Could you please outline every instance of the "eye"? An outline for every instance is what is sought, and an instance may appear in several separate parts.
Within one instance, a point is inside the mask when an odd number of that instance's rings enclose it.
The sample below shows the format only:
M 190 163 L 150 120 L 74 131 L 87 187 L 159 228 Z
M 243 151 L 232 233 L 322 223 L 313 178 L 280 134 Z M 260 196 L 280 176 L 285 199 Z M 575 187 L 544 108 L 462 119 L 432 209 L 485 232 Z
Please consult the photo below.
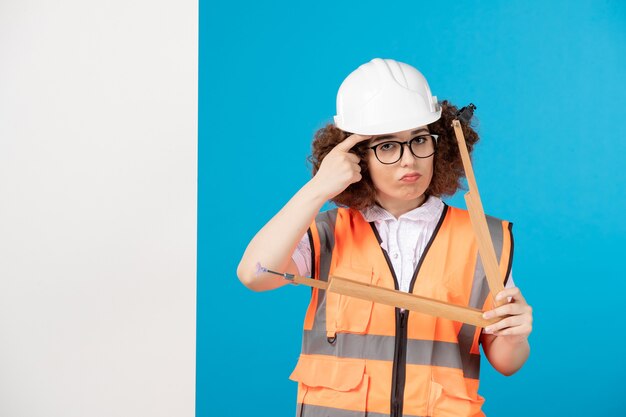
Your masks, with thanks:
M 378 148 L 380 151 L 387 152 L 393 151 L 397 147 L 397 143 L 393 142 L 386 142 L 379 145 Z
M 430 138 L 429 136 L 418 136 L 414 138 L 410 141 L 416 144 L 423 144 L 427 142 Z

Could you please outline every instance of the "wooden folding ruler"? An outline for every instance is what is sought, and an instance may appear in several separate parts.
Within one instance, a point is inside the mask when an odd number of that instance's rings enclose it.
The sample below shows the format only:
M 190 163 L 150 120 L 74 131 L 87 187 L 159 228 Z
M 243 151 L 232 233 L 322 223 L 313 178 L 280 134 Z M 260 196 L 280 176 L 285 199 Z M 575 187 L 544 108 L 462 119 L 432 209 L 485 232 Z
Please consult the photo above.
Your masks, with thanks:
M 330 276 L 328 283 L 310 278 L 298 276 L 289 276 L 293 282 L 341 294 L 427 314 L 483 327 L 499 321 L 502 317 L 483 319 L 481 310 L 465 306 L 462 306 L 396 290 L 371 285 L 337 276 Z M 468 123 L 475 106 L 472 104 L 462 109 L 452 123 L 460 152 L 468 184 L 469 190 L 465 195 L 465 199 L 470 216 L 472 227 L 476 236 L 480 258 L 484 267 L 492 298 L 504 288 L 500 275 L 498 263 L 479 193 L 466 143 L 459 118 L 464 118 Z M 505 304 L 505 300 L 498 301 L 494 300 L 494 305 L 499 306 Z

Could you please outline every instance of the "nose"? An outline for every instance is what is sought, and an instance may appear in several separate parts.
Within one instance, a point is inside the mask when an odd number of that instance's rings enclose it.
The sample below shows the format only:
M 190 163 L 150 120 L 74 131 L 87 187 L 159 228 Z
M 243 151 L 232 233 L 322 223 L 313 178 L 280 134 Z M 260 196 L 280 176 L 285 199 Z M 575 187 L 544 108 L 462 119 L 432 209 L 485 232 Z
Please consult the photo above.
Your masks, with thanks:
M 401 166 L 409 166 L 414 164 L 416 158 L 411 151 L 409 143 L 405 143 L 401 146 L 406 146 L 406 149 L 404 149 L 400 162 L 401 162 Z

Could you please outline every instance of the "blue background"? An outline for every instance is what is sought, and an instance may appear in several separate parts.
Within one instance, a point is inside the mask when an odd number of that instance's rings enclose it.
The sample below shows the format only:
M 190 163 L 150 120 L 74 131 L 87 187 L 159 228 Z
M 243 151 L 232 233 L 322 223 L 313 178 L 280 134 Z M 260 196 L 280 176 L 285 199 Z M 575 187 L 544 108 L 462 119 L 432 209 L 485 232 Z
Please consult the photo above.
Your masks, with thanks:
M 525 366 L 511 378 L 500 375 L 483 359 L 480 390 L 487 415 L 528 416 L 581 415 L 615 415 L 626 410 L 623 373 L 626 369 L 622 307 L 625 275 L 621 257 L 626 232 L 624 186 L 626 67 L 626 6 L 620 1 L 558 2 L 521 1 L 509 2 L 354 2 L 200 2 L 199 160 L 197 400 L 197 416 L 290 416 L 295 414 L 296 383 L 288 379 L 298 357 L 303 316 L 308 302 L 309 288 L 291 286 L 264 293 L 251 292 L 238 281 L 235 269 L 250 239 L 311 176 L 306 160 L 314 131 L 333 119 L 337 87 L 352 70 L 375 57 L 390 58 L 411 64 L 424 73 L 434 94 L 460 106 L 475 102 L 481 140 L 474 154 L 474 168 L 486 212 L 513 221 L 515 240 L 514 279 L 534 309 L 534 329 L 530 337 L 531 355 Z M 460 193 L 447 202 L 464 208 Z

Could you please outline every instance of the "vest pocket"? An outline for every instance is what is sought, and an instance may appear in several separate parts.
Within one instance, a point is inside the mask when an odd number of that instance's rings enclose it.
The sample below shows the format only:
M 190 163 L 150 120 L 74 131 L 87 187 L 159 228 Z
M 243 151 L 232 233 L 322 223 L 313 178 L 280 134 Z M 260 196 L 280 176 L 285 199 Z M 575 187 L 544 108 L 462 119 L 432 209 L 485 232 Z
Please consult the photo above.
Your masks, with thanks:
M 338 308 L 336 319 L 336 325 L 337 331 L 361 334 L 365 333 L 370 322 L 374 302 L 343 295 L 339 295 Z
M 428 408 L 429 415 L 433 417 L 440 415 L 451 415 L 484 416 L 481 409 L 485 399 L 476 392 L 472 393 L 465 380 L 461 372 L 456 370 L 440 368 L 433 368 L 432 372 L 431 385 L 429 397 Z
M 302 417 L 307 416 L 307 405 L 311 406 L 309 410 L 320 407 L 336 408 L 358 412 L 353 416 L 365 416 L 369 378 L 365 371 L 365 361 L 360 359 L 342 359 L 333 357 L 314 355 L 301 355 L 290 379 L 298 382 L 298 403 L 304 405 L 302 409 Z
M 365 334 L 370 323 L 374 302 L 345 295 L 329 292 L 326 293 L 327 301 L 326 307 L 327 311 L 327 331 L 330 337 L 337 332 L 343 332 L 361 334 Z M 350 267 L 335 270 L 334 274 L 338 276 L 367 284 L 377 285 L 378 279 L 378 274 L 376 274 L 370 269 Z

